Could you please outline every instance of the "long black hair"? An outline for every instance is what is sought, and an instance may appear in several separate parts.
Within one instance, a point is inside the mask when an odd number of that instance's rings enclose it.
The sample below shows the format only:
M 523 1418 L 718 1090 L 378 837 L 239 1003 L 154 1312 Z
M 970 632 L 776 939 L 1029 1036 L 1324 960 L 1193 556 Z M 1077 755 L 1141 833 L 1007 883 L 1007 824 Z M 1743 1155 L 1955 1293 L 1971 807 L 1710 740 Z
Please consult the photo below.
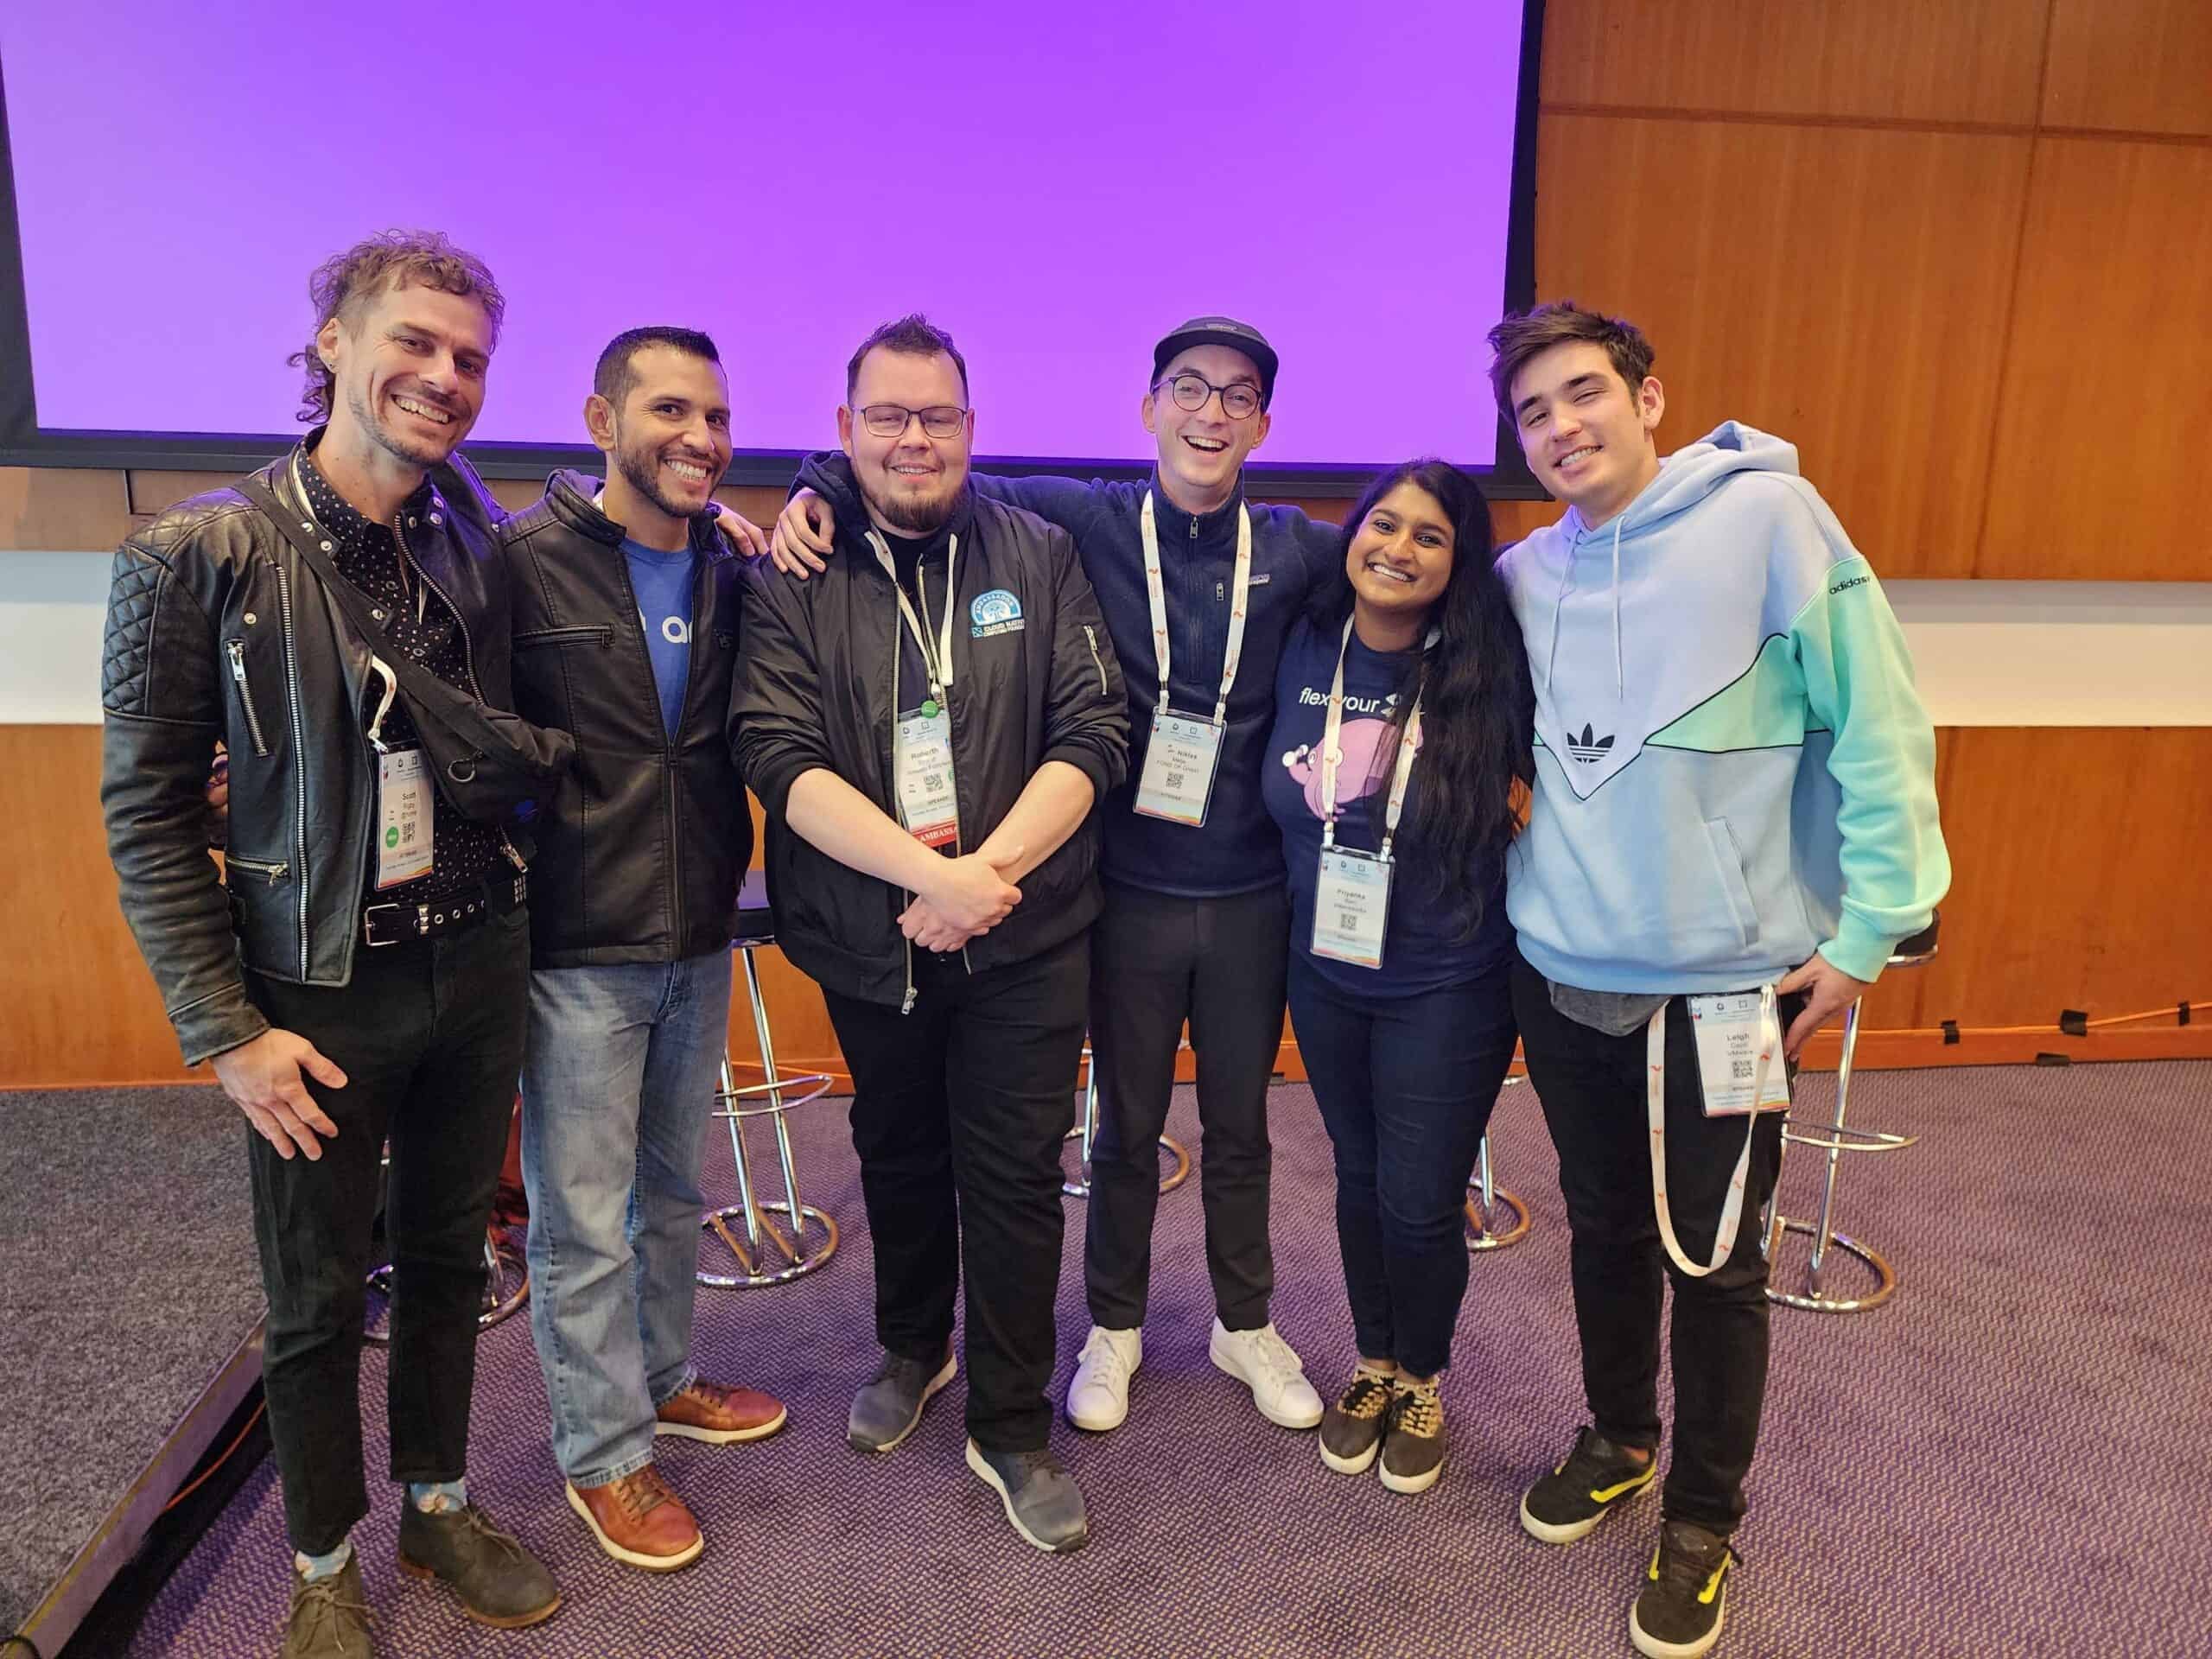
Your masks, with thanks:
M 1389 724 L 1398 729 L 1419 696 L 1422 715 L 1421 778 L 1411 830 L 1435 861 L 1435 891 L 1464 940 L 1478 927 L 1490 894 L 1488 883 L 1470 880 L 1473 874 L 1497 869 L 1519 826 L 1522 794 L 1533 779 L 1534 693 L 1522 636 L 1496 564 L 1488 503 L 1474 477 L 1441 460 L 1424 456 L 1392 467 L 1372 481 L 1345 520 L 1334 577 L 1320 585 L 1311 607 L 1313 623 L 1326 639 L 1338 637 L 1355 601 L 1345 563 L 1357 530 L 1383 498 L 1402 483 L 1411 483 L 1435 499 L 1453 530 L 1452 565 L 1443 594 L 1428 618 L 1435 643 L 1419 652 L 1397 688 Z M 1370 794 L 1366 804 L 1379 836 L 1384 792 Z M 1395 765 L 1396 744 L 1377 745 L 1376 765 Z

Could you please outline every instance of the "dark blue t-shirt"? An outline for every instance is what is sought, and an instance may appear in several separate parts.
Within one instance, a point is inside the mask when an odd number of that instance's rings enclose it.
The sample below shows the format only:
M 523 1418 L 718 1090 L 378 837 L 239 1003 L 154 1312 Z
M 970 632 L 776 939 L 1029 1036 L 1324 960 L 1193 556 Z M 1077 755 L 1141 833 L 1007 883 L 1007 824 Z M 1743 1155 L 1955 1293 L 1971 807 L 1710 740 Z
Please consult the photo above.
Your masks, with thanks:
M 1434 862 L 1415 833 L 1425 777 L 1417 751 L 1393 849 L 1394 865 L 1382 966 L 1375 969 L 1312 954 L 1313 910 L 1322 836 L 1319 751 L 1341 624 L 1322 631 L 1301 618 L 1283 645 L 1275 687 L 1275 713 L 1261 784 L 1266 808 L 1280 830 L 1292 901 L 1292 945 L 1330 983 L 1356 995 L 1418 995 L 1478 978 L 1510 959 L 1514 937 L 1505 912 L 1503 864 L 1467 871 L 1440 890 Z M 1338 771 L 1337 846 L 1371 852 L 1381 845 L 1398 736 L 1389 720 L 1414 653 L 1377 653 L 1352 638 L 1344 662 L 1345 707 L 1338 741 L 1344 757 Z M 1457 902 L 1471 885 L 1485 896 L 1481 919 L 1470 938 L 1458 938 Z
M 664 553 L 626 538 L 621 543 L 639 607 L 640 622 L 656 681 L 666 731 L 672 740 L 680 727 L 687 684 L 696 556 L 690 548 Z

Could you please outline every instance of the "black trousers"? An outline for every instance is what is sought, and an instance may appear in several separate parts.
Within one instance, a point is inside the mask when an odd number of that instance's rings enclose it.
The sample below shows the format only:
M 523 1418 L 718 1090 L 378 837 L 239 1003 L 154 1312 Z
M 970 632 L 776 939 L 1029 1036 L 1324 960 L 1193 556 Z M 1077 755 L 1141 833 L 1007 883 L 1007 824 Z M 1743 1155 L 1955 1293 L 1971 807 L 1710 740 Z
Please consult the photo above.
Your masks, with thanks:
M 365 1294 L 380 1183 L 393 1273 L 388 1394 L 391 1479 L 423 1483 L 458 1479 L 464 1473 L 487 1227 L 516 1094 L 526 1018 L 529 944 L 526 912 L 519 908 L 450 938 L 356 951 L 352 983 L 343 988 L 309 988 L 247 974 L 249 995 L 273 1024 L 304 1037 L 347 1075 L 344 1087 L 307 1086 L 339 1130 L 317 1159 L 283 1158 L 257 1133 L 247 1129 L 257 1240 L 269 1307 L 263 1356 L 268 1417 L 293 1548 L 313 1555 L 334 1550 L 367 1510 L 358 1384 Z M 379 1183 L 387 1139 L 390 1178 Z
M 1661 1437 L 1657 1391 L 1663 1284 L 1671 1280 L 1675 1298 L 1669 1336 L 1676 1414 L 1662 1511 L 1726 1535 L 1745 1515 L 1744 1481 L 1752 1461 L 1763 1408 L 1769 1357 L 1768 1265 L 1761 1255 L 1759 1216 L 1779 1173 L 1782 1114 L 1764 1115 L 1754 1140 L 1738 1236 L 1726 1262 L 1702 1279 L 1680 1273 L 1661 1245 L 1652 1192 L 1644 1031 L 1612 1038 L 1569 1020 L 1552 1007 L 1546 980 L 1522 960 L 1514 969 L 1514 1003 L 1526 1062 L 1556 1150 L 1572 1234 L 1571 1273 L 1587 1401 L 1598 1431 L 1617 1443 L 1656 1449 Z M 1678 1243 L 1694 1262 L 1709 1261 L 1718 1234 L 1719 1215 L 1746 1131 L 1740 1116 L 1706 1117 L 1687 1002 L 1676 997 L 1667 1007 L 1665 1109 L 1668 1196 Z M 1781 1021 L 1785 1032 L 1803 999 L 1784 998 Z
M 1268 1323 L 1274 1274 L 1269 1229 L 1271 1149 L 1267 1124 L 1268 1093 L 1282 1039 L 1289 919 L 1287 891 L 1280 885 L 1227 898 L 1189 899 L 1156 893 L 1107 881 L 1103 912 L 1092 930 L 1090 1032 L 1099 1088 L 1099 1123 L 1092 1150 L 1085 1257 L 1089 1309 L 1096 1325 L 1117 1330 L 1140 1326 L 1145 1319 L 1159 1178 L 1157 1141 L 1169 1113 L 1177 1050 L 1188 1020 L 1203 1138 L 1199 1166 L 1209 1273 L 1217 1315 L 1229 1331 L 1255 1330 Z
M 969 976 L 957 954 L 939 960 L 917 949 L 912 1012 L 824 992 L 824 1001 L 855 1088 L 849 1115 L 874 1253 L 877 1338 L 887 1351 L 935 1365 L 944 1351 L 965 1264 L 967 1428 L 980 1447 L 996 1452 L 1040 1450 L 1048 1441 L 1056 1338 L 1054 1307 L 1065 1230 L 1059 1147 L 1072 1118 L 1089 975 L 1089 940 L 1081 935 L 1033 958 Z

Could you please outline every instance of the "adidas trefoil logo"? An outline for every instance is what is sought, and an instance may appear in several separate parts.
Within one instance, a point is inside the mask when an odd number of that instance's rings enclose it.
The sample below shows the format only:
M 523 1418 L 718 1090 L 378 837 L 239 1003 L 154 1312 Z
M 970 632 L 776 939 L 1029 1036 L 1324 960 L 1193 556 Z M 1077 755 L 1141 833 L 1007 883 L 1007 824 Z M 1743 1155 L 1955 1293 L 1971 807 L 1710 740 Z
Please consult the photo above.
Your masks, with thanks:
M 1594 764 L 1605 758 L 1614 744 L 1615 735 L 1594 736 L 1592 726 L 1586 722 L 1580 735 L 1569 731 L 1567 745 L 1569 753 L 1575 761 L 1586 764 Z

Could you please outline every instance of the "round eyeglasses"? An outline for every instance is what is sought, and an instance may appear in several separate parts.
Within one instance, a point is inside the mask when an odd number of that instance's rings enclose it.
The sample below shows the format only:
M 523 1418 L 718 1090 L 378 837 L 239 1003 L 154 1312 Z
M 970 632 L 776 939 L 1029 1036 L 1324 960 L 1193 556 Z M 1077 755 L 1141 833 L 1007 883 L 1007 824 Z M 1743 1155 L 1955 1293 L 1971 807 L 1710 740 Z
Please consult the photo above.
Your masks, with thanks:
M 1231 419 L 1244 419 L 1257 412 L 1261 406 L 1260 392 L 1248 383 L 1239 381 L 1218 387 L 1194 372 L 1185 371 L 1153 386 L 1156 393 L 1164 384 L 1176 405 L 1192 413 L 1203 410 L 1212 395 L 1219 394 L 1224 415 Z

